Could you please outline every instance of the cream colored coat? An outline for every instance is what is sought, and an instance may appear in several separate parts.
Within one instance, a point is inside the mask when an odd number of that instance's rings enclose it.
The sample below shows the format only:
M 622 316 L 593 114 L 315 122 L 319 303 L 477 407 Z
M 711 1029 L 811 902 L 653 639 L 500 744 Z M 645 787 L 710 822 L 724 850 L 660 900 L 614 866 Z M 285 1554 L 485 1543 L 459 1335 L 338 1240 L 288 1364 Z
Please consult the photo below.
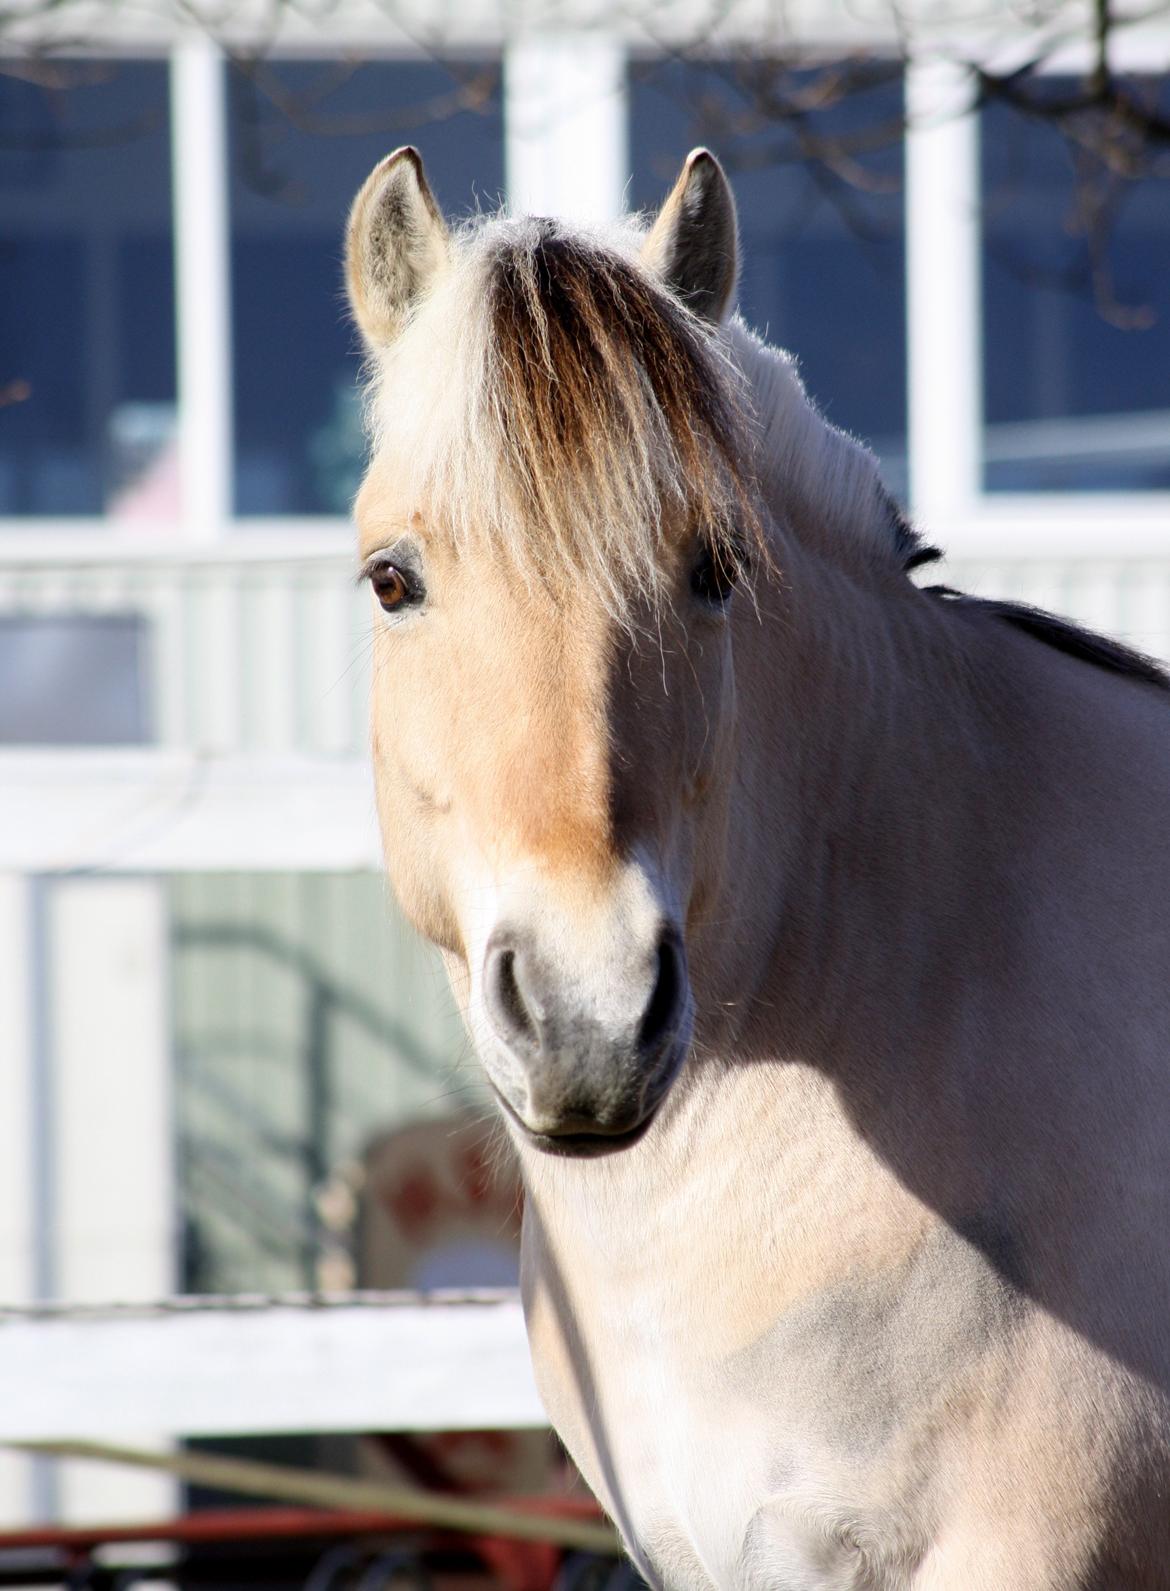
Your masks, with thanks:
M 1055 1591 L 1170 1586 L 1170 860 L 1170 703 L 1157 685 L 1047 646 L 992 610 L 924 595 L 903 574 L 908 541 L 866 455 L 809 408 L 789 362 L 723 319 L 734 281 L 734 213 L 711 157 L 694 155 L 651 235 L 591 238 L 501 219 L 449 237 L 412 151 L 379 166 L 356 203 L 350 237 L 350 295 L 377 363 L 375 459 L 357 513 L 380 612 L 375 655 L 374 749 L 388 865 L 406 911 L 442 949 L 522 1162 L 527 1197 L 522 1278 L 535 1366 L 550 1416 L 654 1588 L 762 1591 Z M 683 469 L 689 445 L 651 371 L 620 396 L 639 346 L 602 353 L 588 384 L 556 352 L 606 334 L 575 304 L 591 271 L 644 302 L 647 334 L 711 340 L 709 379 L 745 410 L 763 545 L 750 591 L 688 607 L 705 527 L 662 482 L 662 449 Z M 652 948 L 677 930 L 688 970 L 650 1080 L 628 1083 Z M 575 417 L 610 403 L 609 371 L 630 422 L 568 449 L 536 517 L 523 469 L 529 430 L 555 452 Z M 525 1051 L 491 1000 L 492 948 L 505 922 L 538 948 L 514 995 L 534 1040 Z M 500 293 L 515 275 L 544 342 L 545 375 L 500 354 Z M 548 1094 L 549 1079 L 572 1077 L 574 1124 L 588 1107 L 634 1127 L 610 1154 L 567 1132 L 570 1085 Z M 514 404 L 530 376 L 560 430 Z M 662 587 L 632 615 L 620 607 L 639 577 Z M 555 1044 L 544 1029 L 547 1002 L 570 1013 Z M 710 492 L 718 516 L 736 495 L 726 482 Z M 603 1074 L 611 1051 L 627 1092 Z

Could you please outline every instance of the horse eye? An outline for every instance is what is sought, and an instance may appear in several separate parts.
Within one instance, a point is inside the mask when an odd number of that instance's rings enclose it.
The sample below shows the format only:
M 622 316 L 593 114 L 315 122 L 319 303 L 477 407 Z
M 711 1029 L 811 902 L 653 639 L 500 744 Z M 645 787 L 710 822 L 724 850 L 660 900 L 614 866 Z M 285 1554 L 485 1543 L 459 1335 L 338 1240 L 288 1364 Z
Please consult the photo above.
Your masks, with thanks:
M 390 564 L 384 563 L 378 565 L 371 571 L 370 579 L 376 598 L 385 612 L 393 612 L 405 604 L 416 594 L 408 577 L 400 569 Z
M 705 543 L 699 558 L 692 570 L 690 580 L 691 590 L 699 598 L 710 605 L 719 606 L 726 604 L 735 586 L 739 572 L 733 554 L 726 549 L 719 550 Z

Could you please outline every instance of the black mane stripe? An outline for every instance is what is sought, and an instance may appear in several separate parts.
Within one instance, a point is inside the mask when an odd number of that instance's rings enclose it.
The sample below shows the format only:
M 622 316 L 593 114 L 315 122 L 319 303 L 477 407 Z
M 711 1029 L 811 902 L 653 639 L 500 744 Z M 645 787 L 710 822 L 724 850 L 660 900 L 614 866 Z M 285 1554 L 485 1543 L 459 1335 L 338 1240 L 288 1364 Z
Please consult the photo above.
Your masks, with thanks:
M 903 565 L 903 571 L 907 573 L 929 563 L 939 561 L 944 555 L 941 549 L 932 546 L 919 541 L 905 558 Z
M 905 572 L 942 556 L 941 552 L 927 545 L 920 533 L 914 526 L 891 493 L 882 489 L 888 529 L 893 545 L 894 554 Z
M 1170 690 L 1170 674 L 1162 664 L 1138 650 L 1046 611 L 1021 602 L 973 597 L 944 586 L 924 587 L 927 593 L 963 609 L 977 609 L 1003 621 L 1059 651 L 1106 670 L 1151 684 L 1162 690 Z

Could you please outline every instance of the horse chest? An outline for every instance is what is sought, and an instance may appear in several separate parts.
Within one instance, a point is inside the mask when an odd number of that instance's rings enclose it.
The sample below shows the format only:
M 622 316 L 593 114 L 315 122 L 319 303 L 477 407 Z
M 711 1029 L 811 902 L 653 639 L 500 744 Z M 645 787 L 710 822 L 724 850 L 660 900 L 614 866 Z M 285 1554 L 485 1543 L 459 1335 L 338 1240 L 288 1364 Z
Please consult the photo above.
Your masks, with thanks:
M 758 1367 L 736 1354 L 721 1363 L 699 1364 L 678 1349 L 671 1323 L 625 1301 L 620 1326 L 606 1336 L 610 1310 L 599 1306 L 570 1352 L 537 1322 L 531 1337 L 538 1378 L 554 1423 L 619 1526 L 646 1581 L 660 1591 L 843 1591 L 868 1584 L 872 1566 L 847 1544 L 858 1514 L 850 1501 L 866 1489 L 859 1457 L 847 1436 L 809 1415 L 816 1375 L 803 1349 L 789 1350 L 785 1364 L 768 1363 L 766 1384 L 758 1381 Z
M 756 1584 L 741 1577 L 736 1570 L 752 1518 L 768 1490 L 768 1433 L 764 1422 L 748 1408 L 727 1409 L 698 1392 L 684 1367 L 664 1352 L 662 1337 L 627 1327 L 623 1353 L 598 1361 L 591 1409 L 575 1375 L 551 1387 L 543 1374 L 542 1387 L 558 1424 L 590 1480 L 619 1525 L 648 1584 L 666 1591 L 710 1591 L 711 1587 Z
M 845 1437 L 828 1433 L 810 1420 L 804 1397 L 750 1386 L 735 1365 L 703 1373 L 663 1353 L 663 1339 L 628 1335 L 623 1355 L 599 1362 L 591 1381 L 592 1407 L 584 1402 L 575 1376 L 551 1388 L 542 1374 L 542 1385 L 559 1428 L 620 1527 L 647 1583 L 661 1591 L 846 1591 L 873 1584 L 874 1554 L 863 1555 L 851 1544 L 854 1532 L 879 1540 L 884 1525 L 879 1513 L 856 1506 L 868 1489 L 864 1458 Z M 792 1374 L 808 1383 L 803 1367 L 793 1362 Z
M 634 1292 L 595 1273 L 570 1312 L 530 1308 L 530 1328 L 539 1381 L 554 1422 L 621 1528 L 647 1581 L 665 1591 L 850 1591 L 850 1587 L 906 1587 L 929 1546 L 936 1524 L 929 1480 L 946 1425 L 938 1416 L 1005 1323 L 1010 1307 L 979 1261 L 932 1242 L 900 1272 L 835 1288 L 783 1311 L 746 1346 L 715 1347 L 719 1333 L 664 1291 Z

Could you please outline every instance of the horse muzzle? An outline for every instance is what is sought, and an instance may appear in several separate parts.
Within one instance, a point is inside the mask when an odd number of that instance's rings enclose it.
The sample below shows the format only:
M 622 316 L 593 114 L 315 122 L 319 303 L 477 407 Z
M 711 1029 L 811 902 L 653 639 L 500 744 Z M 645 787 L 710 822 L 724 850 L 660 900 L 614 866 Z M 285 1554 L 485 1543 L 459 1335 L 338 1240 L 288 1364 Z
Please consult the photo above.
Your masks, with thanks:
M 596 972 L 589 980 L 543 956 L 534 938 L 522 930 L 499 926 L 488 939 L 481 982 L 483 1010 L 500 1066 L 484 1056 L 490 1077 L 509 1117 L 517 1124 L 526 1140 L 545 1152 L 569 1156 L 595 1156 L 631 1146 L 647 1130 L 685 1060 L 690 1041 L 691 1001 L 685 952 L 680 935 L 672 925 L 662 925 L 649 955 L 627 955 L 607 979 Z

